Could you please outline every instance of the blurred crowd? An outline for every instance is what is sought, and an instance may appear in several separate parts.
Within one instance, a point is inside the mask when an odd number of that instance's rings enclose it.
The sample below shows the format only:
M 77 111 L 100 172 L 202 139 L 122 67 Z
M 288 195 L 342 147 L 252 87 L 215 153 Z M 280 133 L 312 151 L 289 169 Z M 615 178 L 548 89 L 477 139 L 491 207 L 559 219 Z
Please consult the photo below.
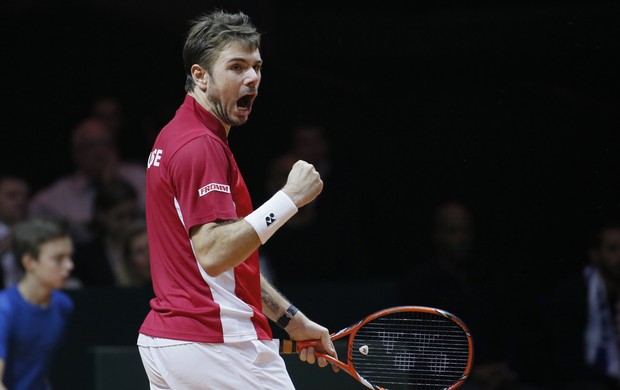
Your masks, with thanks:
M 125 159 L 120 152 L 119 137 L 124 119 L 119 100 L 109 97 L 105 97 L 93 102 L 92 109 L 76 123 L 71 132 L 69 141 L 73 171 L 53 179 L 47 186 L 32 193 L 32 186 L 28 179 L 20 173 L 3 170 L 0 177 L 0 223 L 2 227 L 2 279 L 5 287 L 17 282 L 22 276 L 9 244 L 11 226 L 28 218 L 43 217 L 67 224 L 74 244 L 73 260 L 76 266 L 65 286 L 69 289 L 96 286 L 147 286 L 150 282 L 144 211 L 146 174 L 145 163 Z
M 485 390 L 540 389 L 620 389 L 620 221 L 608 215 L 591 229 L 587 253 L 582 253 L 583 263 L 575 267 L 579 272 L 557 283 L 553 282 L 539 295 L 529 296 L 527 282 L 498 266 L 498 254 L 480 250 L 490 243 L 480 240 L 478 233 L 481 224 L 476 211 L 462 199 L 449 199 L 437 203 L 427 226 L 427 235 L 422 250 L 411 256 L 416 259 L 393 271 L 391 277 L 398 286 L 394 304 L 429 306 L 444 309 L 460 317 L 472 330 L 475 348 L 474 368 L 464 388 Z M 120 145 L 125 124 L 124 109 L 118 99 L 108 96 L 94 101 L 89 111 L 76 122 L 69 140 L 74 171 L 55 179 L 34 193 L 28 178 L 3 166 L 0 170 L 0 280 L 4 288 L 16 285 L 25 275 L 11 246 L 12 227 L 30 218 L 45 217 L 67 224 L 74 244 L 73 259 L 74 267 L 64 289 L 83 289 L 91 287 L 128 287 L 151 288 L 148 239 L 145 224 L 145 200 L 146 162 L 126 157 Z M 337 160 L 327 124 L 307 121 L 291 124 L 286 145 L 266 166 L 264 185 L 254 202 L 260 204 L 283 186 L 293 163 L 302 158 L 317 167 L 325 184 L 323 193 L 313 202 L 300 210 L 281 232 L 261 248 L 261 267 L 266 277 L 273 280 L 295 280 L 301 282 L 371 278 L 373 272 L 366 267 L 381 267 L 381 260 L 366 250 L 365 240 L 372 235 L 366 228 L 384 229 L 379 220 L 375 224 L 363 223 L 363 208 L 351 170 Z M 144 132 L 144 152 L 148 149 L 158 131 Z

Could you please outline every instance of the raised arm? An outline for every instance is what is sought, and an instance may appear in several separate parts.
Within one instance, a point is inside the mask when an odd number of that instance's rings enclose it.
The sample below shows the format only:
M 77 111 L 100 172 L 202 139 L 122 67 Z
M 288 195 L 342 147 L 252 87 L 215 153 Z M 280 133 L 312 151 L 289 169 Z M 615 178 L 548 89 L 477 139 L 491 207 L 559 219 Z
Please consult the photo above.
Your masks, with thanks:
M 322 191 L 323 183 L 313 165 L 301 160 L 295 163 L 290 172 L 285 186 L 270 199 L 249 215 L 242 219 L 207 224 L 191 228 L 191 238 L 197 258 L 204 269 L 210 276 L 216 276 L 240 264 L 248 258 L 260 245 L 265 243 L 276 231 L 302 207 L 314 199 Z

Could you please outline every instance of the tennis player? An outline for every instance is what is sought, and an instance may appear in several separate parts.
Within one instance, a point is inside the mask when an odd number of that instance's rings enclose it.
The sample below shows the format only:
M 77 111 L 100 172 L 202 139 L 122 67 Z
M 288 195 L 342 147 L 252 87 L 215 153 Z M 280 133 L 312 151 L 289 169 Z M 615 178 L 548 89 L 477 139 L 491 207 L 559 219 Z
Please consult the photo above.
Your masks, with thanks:
M 285 329 L 293 340 L 321 339 L 323 351 L 335 357 L 336 353 L 326 328 L 310 320 L 273 287 L 260 273 L 258 250 L 297 210 L 317 197 L 323 186 L 320 175 L 310 163 L 299 161 L 291 168 L 286 185 L 254 211 L 248 190 L 226 140 L 231 128 L 246 123 L 257 95 L 261 77 L 260 34 L 245 13 L 232 14 L 217 10 L 193 21 L 184 45 L 183 56 L 187 76 L 185 87 L 187 94 L 172 120 L 162 129 L 155 141 L 148 160 L 147 179 L 147 224 L 152 277 L 155 296 L 150 303 L 151 309 L 140 328 L 137 344 L 152 389 L 198 390 L 213 389 L 295 389 L 272 335 L 268 318 Z M 323 358 L 315 358 L 313 347 L 300 352 L 301 360 L 324 367 L 329 363 Z

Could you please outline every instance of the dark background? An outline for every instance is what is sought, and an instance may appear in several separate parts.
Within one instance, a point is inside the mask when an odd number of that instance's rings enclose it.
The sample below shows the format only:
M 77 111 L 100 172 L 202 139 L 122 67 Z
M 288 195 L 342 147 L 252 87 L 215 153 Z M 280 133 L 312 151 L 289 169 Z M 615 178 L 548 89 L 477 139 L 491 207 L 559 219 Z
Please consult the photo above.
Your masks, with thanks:
M 500 267 L 524 272 L 525 279 L 547 285 L 551 278 L 580 266 L 585 253 L 585 234 L 594 218 L 618 210 L 618 123 L 620 46 L 619 33 L 620 3 L 608 1 L 407 2 L 403 5 L 376 3 L 364 6 L 350 2 L 329 3 L 269 1 L 226 1 L 227 10 L 245 10 L 264 34 L 262 52 L 265 63 L 261 93 L 249 123 L 232 131 L 229 141 L 253 194 L 262 190 L 267 162 L 284 149 L 289 129 L 298 117 L 310 115 L 325 123 L 330 132 L 336 163 L 350 172 L 364 209 L 361 218 L 370 259 L 354 267 L 368 267 L 374 275 L 391 277 L 426 244 L 430 213 L 437 201 L 453 197 L 469 201 L 476 215 L 479 238 Z M 75 1 L 4 1 L 1 6 L 1 94 L 2 120 L 0 166 L 17 167 L 32 181 L 35 190 L 72 169 L 68 149 L 68 133 L 95 97 L 108 93 L 121 97 L 129 123 L 122 136 L 124 154 L 129 158 L 145 162 L 150 145 L 146 143 L 142 128 L 147 119 L 156 125 L 166 121 L 182 99 L 184 78 L 180 53 L 188 19 L 223 3 L 204 1 L 169 2 Z
M 361 210 L 353 217 L 360 225 L 366 258 L 331 260 L 348 263 L 361 279 L 394 279 L 428 247 L 430 218 L 434 206 L 443 199 L 463 199 L 474 209 L 479 244 L 497 275 L 517 282 L 513 302 L 530 300 L 585 264 L 587 233 L 597 218 L 619 211 L 620 144 L 618 135 L 620 96 L 620 3 L 612 1 L 445 1 L 373 2 L 363 6 L 354 2 L 229 1 L 222 3 L 207 1 L 5 1 L 0 4 L 0 104 L 3 124 L 0 133 L 0 166 L 23 172 L 38 190 L 72 169 L 67 140 L 72 127 L 85 113 L 95 96 L 111 93 L 122 99 L 129 123 L 121 138 L 125 157 L 145 162 L 150 147 L 143 135 L 144 123 L 163 124 L 182 101 L 184 78 L 180 53 L 188 20 L 219 5 L 248 13 L 263 34 L 263 81 L 249 123 L 230 132 L 230 144 L 253 195 L 262 191 L 267 163 L 285 148 L 289 130 L 298 118 L 309 115 L 327 124 L 333 145 L 335 163 L 350 175 Z

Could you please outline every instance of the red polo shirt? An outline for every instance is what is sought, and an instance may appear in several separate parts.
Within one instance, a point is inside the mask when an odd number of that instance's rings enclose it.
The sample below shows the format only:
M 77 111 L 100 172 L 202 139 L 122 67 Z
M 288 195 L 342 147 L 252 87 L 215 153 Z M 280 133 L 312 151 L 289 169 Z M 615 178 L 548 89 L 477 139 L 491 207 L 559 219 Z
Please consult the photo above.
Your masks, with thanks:
M 152 279 L 155 296 L 150 303 L 151 308 L 140 329 L 140 333 L 154 337 L 200 342 L 232 342 L 272 338 L 271 330 L 267 319 L 262 312 L 258 251 L 254 252 L 244 263 L 216 277 L 209 277 L 200 266 L 194 254 L 189 233 L 191 227 L 215 221 L 242 218 L 253 211 L 248 190 L 228 145 L 225 130 L 217 118 L 208 112 L 188 94 L 175 116 L 157 137 L 148 160 L 146 198 L 146 211 Z

